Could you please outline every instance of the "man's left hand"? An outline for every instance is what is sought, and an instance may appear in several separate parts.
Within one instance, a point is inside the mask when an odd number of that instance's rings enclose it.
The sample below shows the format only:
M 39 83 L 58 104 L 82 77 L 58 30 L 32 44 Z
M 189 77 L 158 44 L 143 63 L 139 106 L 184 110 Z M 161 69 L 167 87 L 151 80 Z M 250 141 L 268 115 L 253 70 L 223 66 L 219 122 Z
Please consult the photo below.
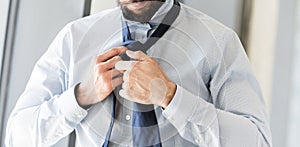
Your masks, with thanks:
M 122 88 L 119 93 L 119 95 L 131 101 L 143 104 L 154 104 L 166 108 L 173 98 L 176 90 L 176 84 L 170 81 L 162 69 L 156 61 L 156 60 L 148 56 L 140 51 L 134 52 L 127 49 L 126 54 L 131 58 L 135 60 L 129 61 L 120 61 L 116 63 L 115 67 L 117 70 L 124 71 L 123 77 L 124 83 L 122 84 Z

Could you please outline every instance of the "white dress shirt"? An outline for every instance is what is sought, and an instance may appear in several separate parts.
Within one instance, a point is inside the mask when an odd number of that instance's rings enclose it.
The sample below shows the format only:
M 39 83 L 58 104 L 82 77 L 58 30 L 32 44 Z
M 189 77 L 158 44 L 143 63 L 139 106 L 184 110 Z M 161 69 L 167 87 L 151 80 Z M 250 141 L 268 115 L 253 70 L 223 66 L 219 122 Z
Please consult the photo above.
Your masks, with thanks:
M 250 68 L 249 62 L 237 35 L 233 31 L 206 15 L 181 3 L 180 14 L 168 32 L 153 46 L 148 50 L 147 54 L 156 59 L 169 78 L 178 86 L 172 101 L 165 110 L 156 109 L 161 140 L 163 146 L 168 146 L 235 147 L 252 147 L 271 146 L 271 137 L 268 119 L 264 102 L 259 86 Z M 6 137 L 6 146 L 25 146 L 36 147 L 51 146 L 68 135 L 75 129 L 76 133 L 76 146 L 102 146 L 110 124 L 112 107 L 112 96 L 86 110 L 82 109 L 75 100 L 74 87 L 79 83 L 86 83 L 93 78 L 93 68 L 95 57 L 107 50 L 121 45 L 122 39 L 122 26 L 121 22 L 122 14 L 119 7 L 117 7 L 70 23 L 59 33 L 47 51 L 36 64 L 25 90 L 19 99 L 8 121 Z M 124 110 L 132 104 L 124 99 L 117 102 L 122 106 L 117 111 L 117 119 L 122 120 L 116 122 L 112 131 L 111 146 L 132 146 L 131 133 L 131 114 Z M 166 0 L 165 9 L 171 4 L 172 0 Z M 157 17 L 166 11 L 158 11 Z

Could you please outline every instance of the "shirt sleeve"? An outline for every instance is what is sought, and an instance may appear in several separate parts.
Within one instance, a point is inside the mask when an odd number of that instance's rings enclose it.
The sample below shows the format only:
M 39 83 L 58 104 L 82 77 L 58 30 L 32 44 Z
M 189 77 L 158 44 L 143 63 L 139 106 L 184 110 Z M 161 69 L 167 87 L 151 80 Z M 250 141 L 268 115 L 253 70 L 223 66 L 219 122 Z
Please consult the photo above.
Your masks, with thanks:
M 69 52 L 72 47 L 72 42 L 69 31 L 70 31 L 68 26 L 61 31 L 45 53 L 36 64 L 30 78 L 25 90 L 20 97 L 15 107 L 8 120 L 6 138 L 6 146 L 29 146 L 33 147 L 38 146 L 51 146 L 72 132 L 77 125 L 84 119 L 87 114 L 87 112 L 79 106 L 76 100 L 74 92 L 74 86 L 68 86 L 68 69 L 70 62 Z
M 198 146 L 210 146 L 214 147 L 218 146 L 227 147 L 243 146 L 250 147 L 262 147 L 271 146 L 271 138 L 267 113 L 263 98 L 258 84 L 250 68 L 249 62 L 236 34 L 228 32 L 225 37 L 224 51 L 222 53 L 223 59 L 215 66 L 211 72 L 211 80 L 208 88 L 211 94 L 212 102 L 207 102 L 202 98 L 190 92 L 180 85 L 177 85 L 177 90 L 173 99 L 167 108 L 163 111 L 163 115 L 172 123 L 182 137 Z

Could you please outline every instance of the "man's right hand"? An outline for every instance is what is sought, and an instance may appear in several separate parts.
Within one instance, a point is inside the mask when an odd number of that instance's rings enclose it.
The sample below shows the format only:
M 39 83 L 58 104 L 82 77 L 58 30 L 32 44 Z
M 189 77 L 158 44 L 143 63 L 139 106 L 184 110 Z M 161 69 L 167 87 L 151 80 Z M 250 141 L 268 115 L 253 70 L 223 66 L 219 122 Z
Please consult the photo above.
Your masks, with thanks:
M 81 107 L 86 108 L 91 105 L 102 101 L 112 92 L 115 88 L 123 83 L 123 78 L 119 76 L 121 72 L 115 69 L 115 64 L 119 61 L 121 61 L 121 57 L 118 55 L 125 53 L 125 52 L 127 48 L 125 47 L 121 47 L 117 48 L 113 48 L 107 51 L 102 54 L 97 56 L 94 71 L 94 77 L 95 77 L 93 81 L 95 83 L 81 84 L 81 83 L 76 86 L 75 91 L 75 95 L 78 103 Z M 92 85 L 93 87 L 90 86 Z

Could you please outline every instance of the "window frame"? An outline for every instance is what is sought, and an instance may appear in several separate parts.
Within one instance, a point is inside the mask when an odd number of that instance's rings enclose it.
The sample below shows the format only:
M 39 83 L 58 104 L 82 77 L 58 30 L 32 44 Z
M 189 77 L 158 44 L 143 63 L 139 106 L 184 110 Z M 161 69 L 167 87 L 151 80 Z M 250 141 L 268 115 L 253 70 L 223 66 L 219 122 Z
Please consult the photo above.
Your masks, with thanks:
M 12 52 L 15 33 L 15 29 L 16 19 L 18 14 L 18 10 L 19 0 L 10 0 L 8 5 L 7 18 L 5 21 L 6 25 L 4 28 L 5 34 L 3 42 L 2 55 L 0 65 L 1 63 L 0 76 L 0 132 L 1 136 L 5 136 L 5 133 L 4 122 L 6 105 L 4 104 L 6 103 L 7 89 L 9 82 L 10 68 L 12 55 L 13 51 Z M 4 137 L 3 137 L 1 138 L 0 139 L 0 145 L 4 145 Z M 6 5 L 2 5 L 0 6 L 4 6 Z

